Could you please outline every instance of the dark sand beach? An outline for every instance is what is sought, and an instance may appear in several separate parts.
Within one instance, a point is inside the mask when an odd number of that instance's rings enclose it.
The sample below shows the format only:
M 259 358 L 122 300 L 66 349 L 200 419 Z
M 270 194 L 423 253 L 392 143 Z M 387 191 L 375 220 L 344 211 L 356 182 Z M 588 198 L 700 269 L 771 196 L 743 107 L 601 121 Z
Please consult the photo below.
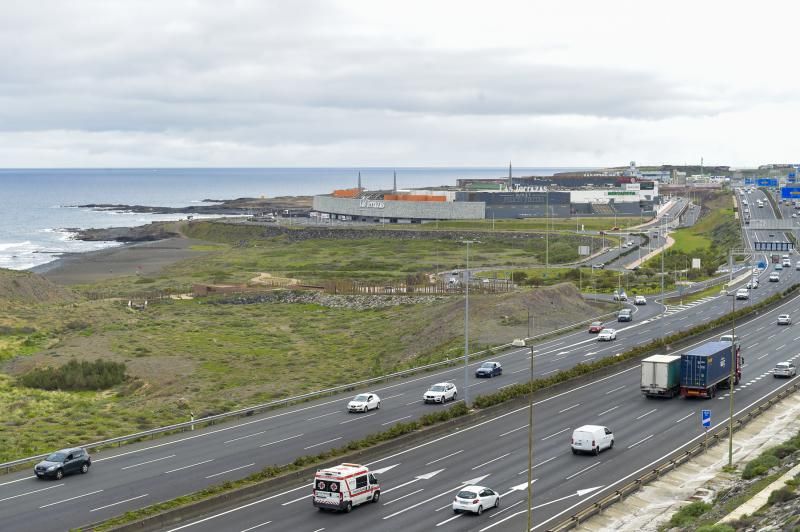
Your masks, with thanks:
M 191 250 L 192 245 L 203 243 L 197 240 L 177 237 L 156 241 L 121 245 L 116 247 L 84 253 L 65 254 L 57 260 L 37 267 L 32 270 L 57 284 L 64 285 L 85 284 L 115 277 L 154 273 L 169 265 L 181 260 L 204 254 L 206 252 Z

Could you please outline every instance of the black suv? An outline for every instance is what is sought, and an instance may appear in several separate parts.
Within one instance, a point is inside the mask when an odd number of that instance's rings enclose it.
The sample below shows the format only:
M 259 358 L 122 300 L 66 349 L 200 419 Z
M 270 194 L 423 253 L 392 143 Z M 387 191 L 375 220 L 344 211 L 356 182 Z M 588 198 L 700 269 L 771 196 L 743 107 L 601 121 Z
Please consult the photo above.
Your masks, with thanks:
M 34 467 L 34 472 L 38 478 L 42 478 L 51 477 L 59 480 L 66 474 L 78 472 L 87 473 L 91 464 L 91 459 L 87 451 L 82 448 L 70 448 L 57 451 L 51 454 L 41 462 Z

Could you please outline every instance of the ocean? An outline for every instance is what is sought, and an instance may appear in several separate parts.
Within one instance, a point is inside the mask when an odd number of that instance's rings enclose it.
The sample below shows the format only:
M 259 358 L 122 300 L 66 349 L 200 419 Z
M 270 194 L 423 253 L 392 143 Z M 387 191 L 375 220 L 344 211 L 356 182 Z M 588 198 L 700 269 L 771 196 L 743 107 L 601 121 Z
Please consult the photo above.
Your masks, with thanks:
M 0 169 L 0 268 L 24 270 L 55 260 L 63 253 L 85 252 L 120 244 L 109 242 L 86 242 L 75 240 L 73 229 L 136 226 L 159 220 L 169 220 L 184 217 L 180 215 L 150 215 L 90 210 L 76 207 L 83 204 L 116 204 L 176 207 L 196 205 L 206 200 L 219 200 L 243 197 L 268 197 L 323 194 L 338 188 L 354 188 L 360 171 L 363 188 L 369 189 L 392 188 L 393 172 L 397 172 L 398 189 L 455 184 L 458 178 L 495 178 L 508 175 L 508 168 L 482 168 L 222 168 L 170 169 Z M 586 168 L 513 168 L 513 176 L 543 175 Z

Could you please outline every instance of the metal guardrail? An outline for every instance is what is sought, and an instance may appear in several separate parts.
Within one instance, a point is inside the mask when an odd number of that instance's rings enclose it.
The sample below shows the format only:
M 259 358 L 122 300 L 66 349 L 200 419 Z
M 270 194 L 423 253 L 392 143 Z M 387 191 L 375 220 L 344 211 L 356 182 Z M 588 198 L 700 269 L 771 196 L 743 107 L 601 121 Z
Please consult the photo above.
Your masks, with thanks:
M 547 528 L 547 532 L 559 532 L 571 530 L 592 517 L 637 491 L 650 482 L 659 478 L 663 475 L 704 452 L 710 447 L 728 436 L 728 423 L 709 435 L 707 440 L 697 444 L 673 458 L 669 459 L 603 498 L 595 502 L 552 527 Z M 734 422 L 734 432 L 756 417 L 782 400 L 800 389 L 800 382 L 796 382 L 743 413 Z
M 353 389 L 358 387 L 407 376 L 420 372 L 456 364 L 463 361 L 463 357 L 457 357 L 384 375 L 320 390 L 239 409 L 198 419 L 155 428 L 140 432 L 85 444 L 79 446 L 89 449 L 135 441 L 165 433 L 176 432 L 184 429 L 193 428 L 198 425 L 206 425 L 230 418 L 252 415 L 281 406 L 285 406 L 319 397 Z M 614 311 L 572 324 L 525 340 L 537 340 L 541 341 L 555 334 L 565 332 L 598 319 L 616 315 Z M 0 464 L 0 469 L 4 469 L 7 474 L 13 467 L 41 460 L 51 453 L 46 453 L 34 456 L 22 458 Z M 469 360 L 477 359 L 486 354 L 490 350 L 483 350 L 469 354 Z M 505 349 L 513 347 L 512 343 L 505 343 L 489 349 Z

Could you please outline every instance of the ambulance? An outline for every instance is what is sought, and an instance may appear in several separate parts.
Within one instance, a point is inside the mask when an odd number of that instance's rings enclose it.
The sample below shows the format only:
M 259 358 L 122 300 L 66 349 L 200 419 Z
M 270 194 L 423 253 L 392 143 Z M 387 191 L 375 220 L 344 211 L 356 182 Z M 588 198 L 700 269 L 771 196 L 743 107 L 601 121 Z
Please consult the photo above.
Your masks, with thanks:
M 380 486 L 376 478 L 366 466 L 349 463 L 344 463 L 337 466 L 317 471 L 314 481 L 313 496 L 313 505 L 321 510 L 329 509 L 350 512 L 353 507 L 366 502 L 378 502 L 380 495 Z

